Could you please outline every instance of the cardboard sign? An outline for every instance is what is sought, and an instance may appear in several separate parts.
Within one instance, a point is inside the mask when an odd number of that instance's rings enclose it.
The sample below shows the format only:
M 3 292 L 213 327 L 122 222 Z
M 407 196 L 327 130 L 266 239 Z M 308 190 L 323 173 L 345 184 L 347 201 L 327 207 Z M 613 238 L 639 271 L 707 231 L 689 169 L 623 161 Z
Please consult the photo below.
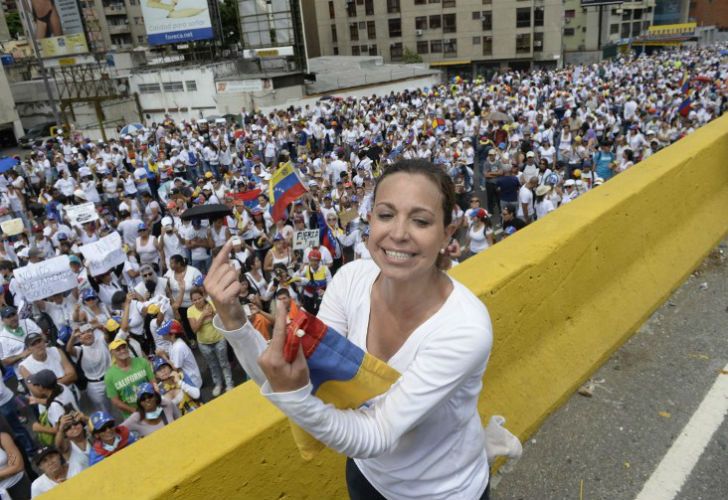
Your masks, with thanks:
M 93 202 L 89 202 L 78 205 L 64 206 L 67 217 L 71 225 L 80 226 L 85 223 L 97 220 L 99 219 L 95 206 Z
M 70 269 L 68 256 L 63 255 L 38 263 L 27 265 L 17 269 L 13 272 L 21 292 L 28 301 L 34 301 L 46 298 L 75 288 L 78 284 L 76 274 Z
M 127 260 L 122 248 L 122 241 L 119 233 L 115 232 L 104 237 L 97 241 L 80 247 L 79 249 L 84 256 L 90 276 L 97 276 L 105 273 Z
M 2 233 L 8 236 L 12 236 L 17 235 L 22 233 L 24 229 L 23 221 L 19 217 L 14 219 L 8 220 L 0 223 L 0 228 L 2 231 Z
M 319 245 L 319 231 L 317 228 L 312 230 L 307 230 L 295 231 L 293 241 L 293 249 L 298 250 L 308 248 L 315 247 Z

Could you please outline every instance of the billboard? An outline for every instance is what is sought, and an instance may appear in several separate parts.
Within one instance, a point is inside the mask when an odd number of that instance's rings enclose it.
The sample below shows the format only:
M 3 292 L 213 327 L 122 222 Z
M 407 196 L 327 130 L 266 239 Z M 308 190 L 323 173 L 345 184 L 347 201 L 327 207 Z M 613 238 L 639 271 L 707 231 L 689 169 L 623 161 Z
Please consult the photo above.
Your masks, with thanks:
M 141 7 L 147 34 L 148 45 L 160 45 L 212 39 L 214 37 L 207 0 L 179 0 L 178 2 L 164 3 L 158 0 L 141 0 Z
M 623 3 L 625 0 L 581 0 L 581 6 L 584 7 L 604 5 L 619 4 Z
M 29 4 L 26 0 L 24 4 L 30 18 L 29 22 L 33 37 L 37 40 L 40 51 L 40 57 L 46 58 L 66 56 L 87 53 L 88 47 L 84 31 L 84 27 L 77 0 L 34 0 Z

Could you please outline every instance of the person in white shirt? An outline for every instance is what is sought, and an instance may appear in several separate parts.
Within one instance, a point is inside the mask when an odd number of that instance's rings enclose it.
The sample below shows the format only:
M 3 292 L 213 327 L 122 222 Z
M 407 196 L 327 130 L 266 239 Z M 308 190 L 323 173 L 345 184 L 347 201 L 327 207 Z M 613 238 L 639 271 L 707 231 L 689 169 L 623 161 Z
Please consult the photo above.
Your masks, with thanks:
M 455 194 L 451 180 L 436 165 L 416 160 L 397 162 L 381 176 L 374 199 L 369 246 L 373 260 L 359 260 L 343 266 L 334 277 L 323 298 L 318 318 L 363 350 L 385 362 L 401 373 L 400 379 L 383 394 L 356 409 L 340 410 L 321 401 L 313 392 L 307 364 L 301 349 L 292 364 L 283 357 L 286 316 L 285 305 L 277 309 L 275 332 L 269 345 L 250 324 L 236 299 L 241 287 L 228 260 L 231 245 L 226 244 L 215 260 L 204 284 L 218 310 L 213 322 L 226 337 L 248 374 L 262 387 L 261 392 L 299 426 L 322 443 L 347 456 L 347 481 L 351 498 L 394 498 L 405 500 L 427 498 L 431 500 L 488 498 L 489 472 L 482 425 L 477 406 L 483 375 L 492 345 L 492 327 L 485 305 L 469 290 L 443 272 L 437 264 L 447 258 L 444 252 L 455 229 L 450 223 Z M 449 458 L 457 454 L 457 464 Z
M 63 459 L 59 451 L 53 446 L 41 448 L 34 458 L 35 465 L 44 473 L 33 481 L 31 488 L 31 498 L 35 498 L 49 491 L 63 482 L 71 478 L 80 473 L 83 469 L 80 464 L 73 462 L 66 463 Z
M 528 223 L 532 220 L 534 214 L 533 201 L 533 194 L 532 190 L 538 185 L 538 177 L 534 176 L 529 179 L 527 183 L 522 186 L 519 190 L 518 199 L 518 204 L 516 216 Z
M 183 373 L 189 377 L 194 386 L 198 388 L 202 386 L 202 376 L 198 365 L 193 353 L 182 338 L 184 331 L 180 322 L 174 320 L 165 322 L 157 331 L 157 334 L 161 336 L 170 337 L 171 344 L 168 352 L 158 349 L 155 354 L 167 360 L 173 368 L 182 370 Z
M 18 316 L 18 310 L 12 306 L 6 306 L 0 310 L 0 315 L 3 325 L 0 329 L 0 359 L 5 367 L 11 366 L 15 366 L 29 355 L 30 351 L 25 345 L 25 340 L 26 336 L 32 333 L 41 333 L 41 330 L 33 320 L 29 319 L 20 320 Z

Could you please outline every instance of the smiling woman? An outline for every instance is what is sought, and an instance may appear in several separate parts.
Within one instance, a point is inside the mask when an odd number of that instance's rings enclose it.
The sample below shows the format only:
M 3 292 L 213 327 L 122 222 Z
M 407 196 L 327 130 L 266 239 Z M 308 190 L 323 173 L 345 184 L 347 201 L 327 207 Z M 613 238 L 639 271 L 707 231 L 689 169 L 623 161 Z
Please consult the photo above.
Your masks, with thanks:
M 351 499 L 417 499 L 488 498 L 489 470 L 477 401 L 492 343 L 491 322 L 486 308 L 467 288 L 444 273 L 438 265 L 455 228 L 451 224 L 455 198 L 452 182 L 438 167 L 426 161 L 414 160 L 397 162 L 382 175 L 375 189 L 368 244 L 373 260 L 358 260 L 343 266 L 328 285 L 317 317 L 361 349 L 384 361 L 401 374 L 399 380 L 383 393 L 356 410 L 341 410 L 324 403 L 312 393 L 308 367 L 301 351 L 293 363 L 288 363 L 282 353 L 286 316 L 284 306 L 280 306 L 270 348 L 245 318 L 235 298 L 239 287 L 234 269 L 228 264 L 229 242 L 217 258 L 204 284 L 218 309 L 213 323 L 226 335 L 246 371 L 262 388 L 262 393 L 314 438 L 348 457 L 346 475 Z

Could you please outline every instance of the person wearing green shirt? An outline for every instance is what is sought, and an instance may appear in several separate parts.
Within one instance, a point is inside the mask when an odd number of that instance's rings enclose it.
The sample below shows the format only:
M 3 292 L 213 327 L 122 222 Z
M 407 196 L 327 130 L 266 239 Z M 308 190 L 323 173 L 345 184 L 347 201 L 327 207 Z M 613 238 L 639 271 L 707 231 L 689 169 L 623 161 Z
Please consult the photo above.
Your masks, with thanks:
M 120 410 L 125 419 L 137 410 L 136 404 L 137 398 L 136 391 L 139 386 L 145 383 L 154 381 L 154 375 L 151 365 L 147 359 L 138 357 L 131 357 L 126 340 L 117 339 L 108 344 L 112 355 L 112 364 L 107 371 L 104 378 L 107 394 L 113 406 Z

